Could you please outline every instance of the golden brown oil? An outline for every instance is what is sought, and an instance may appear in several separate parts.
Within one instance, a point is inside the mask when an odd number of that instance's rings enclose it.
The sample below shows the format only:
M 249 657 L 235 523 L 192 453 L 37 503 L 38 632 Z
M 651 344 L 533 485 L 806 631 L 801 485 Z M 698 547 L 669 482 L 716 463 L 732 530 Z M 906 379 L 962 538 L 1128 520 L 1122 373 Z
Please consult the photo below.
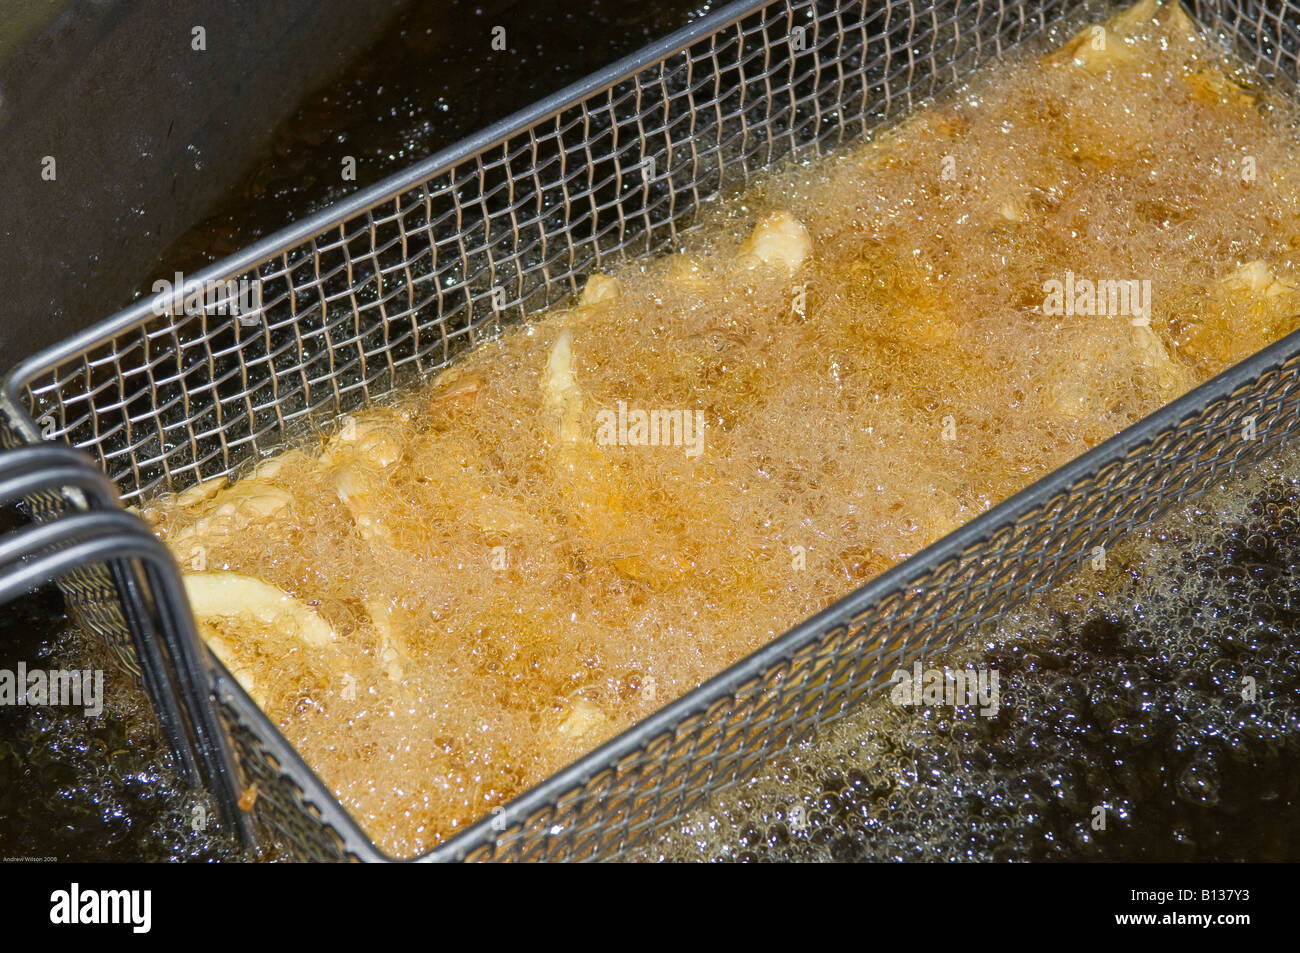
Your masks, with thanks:
M 337 638 L 327 651 L 229 619 L 204 625 L 256 684 L 273 719 L 383 848 L 407 856 L 428 848 L 900 560 L 1295 326 L 1300 185 L 1291 112 L 1178 19 L 1147 4 L 1107 29 L 1101 50 L 1087 31 L 1057 54 L 1002 65 L 854 152 L 790 168 L 712 212 L 681 255 L 618 270 L 618 295 L 543 317 L 479 350 L 426 388 L 344 422 L 339 458 L 312 447 L 245 484 L 256 498 L 161 499 L 146 510 L 187 567 L 235 571 L 277 586 L 322 618 Z M 598 413 L 629 409 L 699 412 L 705 424 L 703 447 L 602 445 Z M 1149 326 L 1129 314 L 1045 314 L 1047 281 L 1149 281 Z M 745 260 L 741 240 L 772 209 L 792 214 L 810 235 L 813 254 L 796 269 Z M 546 385 L 554 352 L 571 346 L 570 400 Z

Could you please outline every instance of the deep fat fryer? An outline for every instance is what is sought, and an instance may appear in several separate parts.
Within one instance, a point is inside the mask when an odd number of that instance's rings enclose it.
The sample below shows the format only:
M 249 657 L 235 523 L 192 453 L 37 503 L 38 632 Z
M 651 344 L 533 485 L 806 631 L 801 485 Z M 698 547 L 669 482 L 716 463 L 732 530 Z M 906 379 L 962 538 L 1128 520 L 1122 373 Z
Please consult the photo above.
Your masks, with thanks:
M 972 2 L 745 2 L 734 4 L 370 189 L 196 274 L 161 310 L 151 298 L 22 363 L 7 378 L 0 400 L 1 435 L 8 446 L 60 440 L 91 453 L 128 503 L 158 490 L 179 491 L 280 449 L 302 425 L 327 422 L 439 369 L 504 326 L 566 298 L 608 260 L 668 247 L 705 199 L 738 185 L 787 155 L 825 152 L 907 112 L 1007 51 L 1098 9 L 1066 0 Z M 1297 430 L 1298 332 L 1222 374 L 879 577 L 422 857 L 427 860 L 610 858 L 643 841 L 699 802 L 877 691 L 892 670 L 941 653 L 966 634 L 1071 573 L 1096 545 L 1109 543 L 1255 460 Z M 219 663 L 205 657 L 206 690 L 185 698 L 193 724 L 219 720 L 223 738 L 194 741 L 202 755 L 219 763 L 228 745 L 243 789 L 255 784 L 257 817 L 302 859 L 387 859 Z M 1287 89 L 1300 77 L 1300 7 L 1243 0 L 1200 0 L 1189 11 L 1261 75 Z M 123 589 L 99 564 L 62 579 L 71 607 L 131 671 L 142 672 Z M 244 314 L 185 313 L 184 300 L 196 290 L 243 280 L 260 284 L 260 302 Z M 114 564 L 156 602 L 167 602 L 167 577 L 125 557 Z M 44 493 L 29 502 L 41 519 L 69 519 L 85 497 Z M 178 652 L 201 654 L 192 627 L 166 637 Z

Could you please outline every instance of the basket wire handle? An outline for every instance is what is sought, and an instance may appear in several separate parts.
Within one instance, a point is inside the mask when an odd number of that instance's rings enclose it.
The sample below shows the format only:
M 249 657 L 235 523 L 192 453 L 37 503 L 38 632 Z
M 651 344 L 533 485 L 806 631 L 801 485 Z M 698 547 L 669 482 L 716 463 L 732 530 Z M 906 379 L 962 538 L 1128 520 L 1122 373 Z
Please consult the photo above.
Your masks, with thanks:
M 113 582 L 122 596 L 123 612 L 140 667 L 146 690 L 157 716 L 173 761 L 191 787 L 202 782 L 174 689 L 169 683 L 166 667 L 157 640 L 146 635 L 146 609 L 136 575 L 121 560 L 111 560 L 107 567 Z M 14 502 L 46 489 L 79 490 L 93 511 L 113 511 L 118 509 L 118 497 L 112 484 L 90 462 L 88 457 L 67 447 L 55 445 L 38 445 L 0 454 L 0 504 Z M 0 544 L 0 563 L 6 548 Z M 16 545 L 28 545 L 23 537 Z
M 254 835 L 247 815 L 238 808 L 238 784 L 232 754 L 207 687 L 205 659 L 179 573 L 169 551 L 138 518 L 118 510 L 113 487 L 87 458 L 69 448 L 31 447 L 0 454 L 0 503 L 11 502 L 37 492 L 70 489 L 82 490 L 88 503 L 113 509 L 76 513 L 0 536 L 0 603 L 7 602 L 39 585 L 91 565 L 107 564 L 116 581 L 121 578 L 127 617 L 151 699 L 184 779 L 193 787 L 206 785 L 214 798 L 221 821 L 237 830 L 243 843 L 251 843 Z M 141 588 L 130 560 L 140 561 L 145 589 Z M 174 683 L 168 672 L 165 655 L 170 657 L 175 673 Z M 145 591 L 151 596 L 158 623 L 154 622 Z M 185 715 L 195 742 L 191 746 Z

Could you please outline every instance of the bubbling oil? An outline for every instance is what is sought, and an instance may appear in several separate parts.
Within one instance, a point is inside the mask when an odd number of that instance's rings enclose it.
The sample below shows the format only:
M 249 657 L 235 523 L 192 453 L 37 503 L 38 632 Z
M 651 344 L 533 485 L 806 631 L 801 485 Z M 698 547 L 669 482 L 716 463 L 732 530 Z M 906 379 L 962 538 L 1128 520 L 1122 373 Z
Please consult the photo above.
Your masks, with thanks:
M 1057 592 L 1035 599 L 943 662 L 947 667 L 998 671 L 1000 703 L 988 714 L 971 705 L 898 705 L 887 692 L 746 782 L 721 794 L 638 855 L 640 859 L 751 861 L 945 860 L 1280 861 L 1300 857 L 1300 800 L 1295 799 L 1300 733 L 1300 459 L 1293 451 L 1277 454 L 1255 471 L 1176 511 L 1114 548 L 1101 572 L 1086 565 Z
M 83 862 L 239 861 L 256 858 L 241 847 L 235 834 L 217 823 L 216 806 L 206 794 L 191 790 L 163 744 L 147 695 L 132 676 L 105 664 L 102 641 L 62 617 L 55 639 L 46 638 L 52 618 L 59 619 L 64 605 L 55 587 L 48 586 L 7 607 L 0 640 L 0 667 L 12 676 L 21 662 L 28 670 L 99 671 L 102 678 L 102 710 L 88 716 L 83 708 L 40 705 L 0 705 L 0 840 L 7 858 L 31 857 Z M 275 844 L 273 850 L 284 856 L 284 847 Z
M 144 509 L 184 566 L 273 586 L 294 602 L 200 621 L 282 730 L 381 846 L 400 856 L 424 851 L 889 567 L 1300 323 L 1293 249 L 1300 240 L 1300 175 L 1291 110 L 1196 33 L 1179 11 L 1147 2 L 1110 24 L 1103 51 L 1074 39 L 1053 55 L 1004 63 L 858 149 L 789 167 L 709 212 L 676 256 L 624 265 L 572 308 L 549 313 L 477 350 L 426 387 L 344 421 L 337 434 L 282 456 L 230 487 L 159 498 Z M 600 439 L 602 417 L 626 410 L 697 415 L 704 423 L 703 447 Z M 1047 308 L 1047 282 L 1150 282 L 1148 314 Z M 753 260 L 744 236 L 773 212 L 798 221 L 812 252 L 794 263 Z

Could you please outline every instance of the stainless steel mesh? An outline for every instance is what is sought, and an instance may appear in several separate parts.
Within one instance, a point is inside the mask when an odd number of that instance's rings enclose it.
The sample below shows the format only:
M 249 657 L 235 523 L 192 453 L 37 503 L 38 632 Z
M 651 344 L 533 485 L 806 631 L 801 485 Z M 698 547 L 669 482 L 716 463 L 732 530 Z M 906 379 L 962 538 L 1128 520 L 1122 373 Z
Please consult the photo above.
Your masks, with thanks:
M 427 374 L 509 322 L 572 294 L 583 275 L 613 259 L 665 246 L 703 201 L 800 148 L 825 150 L 903 112 L 961 77 L 971 65 L 1060 19 L 1070 3 L 833 4 L 805 2 L 734 6 L 674 43 L 597 78 L 583 90 L 550 101 L 290 231 L 195 276 L 204 283 L 260 281 L 262 304 L 246 314 L 154 316 L 148 299 L 116 319 L 111 329 L 25 366 L 22 400 L 45 434 L 97 453 L 128 501 L 159 487 L 174 489 L 235 469 L 241 462 L 281 445 L 294 422 L 330 419 L 393 389 L 408 375 Z
M 582 277 L 616 259 L 670 245 L 702 203 L 794 152 L 824 152 L 910 110 L 1009 48 L 1101 11 L 1097 5 L 1067 2 L 780 2 L 733 4 L 645 51 L 343 203 L 194 276 L 187 289 L 243 279 L 260 282 L 262 302 L 245 314 L 158 314 L 149 300 L 15 369 L 0 400 L 6 443 L 65 440 L 96 455 L 128 501 L 161 489 L 179 490 L 283 446 L 299 428 L 320 424 L 438 369 L 504 326 L 574 293 Z M 1293 432 L 1300 340 L 1289 338 L 945 539 L 613 741 L 427 856 L 431 859 L 607 857 L 619 852 L 875 690 L 888 670 L 947 647 L 1030 592 L 1059 580 L 1089 547 L 1153 518 Z M 212 686 L 247 782 L 257 784 L 259 814 L 300 857 L 381 859 L 381 854 L 228 675 L 218 671 Z M 1266 77 L 1292 84 L 1299 72 L 1300 12 L 1288 3 L 1271 11 L 1254 2 L 1199 2 L 1191 11 Z M 120 613 L 82 592 L 81 603 L 100 612 L 95 628 L 122 646 Z M 1255 414 L 1256 440 L 1242 437 L 1243 417 Z

